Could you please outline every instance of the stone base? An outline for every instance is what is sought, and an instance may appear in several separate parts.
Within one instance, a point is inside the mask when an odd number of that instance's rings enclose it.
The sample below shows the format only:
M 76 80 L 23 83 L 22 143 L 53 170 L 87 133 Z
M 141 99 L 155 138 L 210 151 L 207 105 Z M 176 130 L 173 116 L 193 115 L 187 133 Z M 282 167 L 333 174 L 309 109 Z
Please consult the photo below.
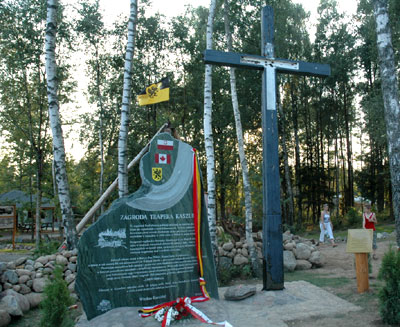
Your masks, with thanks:
M 360 310 L 362 309 L 324 290 L 304 281 L 297 281 L 285 283 L 285 289 L 280 291 L 261 291 L 263 285 L 257 285 L 257 294 L 241 301 L 234 302 L 223 300 L 223 296 L 227 288 L 219 288 L 220 297 L 219 301 L 213 299 L 207 302 L 193 304 L 215 322 L 227 321 L 234 327 L 250 326 L 255 327 L 287 327 L 285 321 L 308 318 L 315 316 L 327 316 Z M 124 307 L 112 310 L 89 321 L 83 316 L 75 327 L 159 327 L 162 325 L 152 317 L 143 319 L 138 316 L 138 308 L 130 308 Z M 173 322 L 170 326 L 200 327 L 205 325 L 194 319 L 185 319 L 178 322 Z

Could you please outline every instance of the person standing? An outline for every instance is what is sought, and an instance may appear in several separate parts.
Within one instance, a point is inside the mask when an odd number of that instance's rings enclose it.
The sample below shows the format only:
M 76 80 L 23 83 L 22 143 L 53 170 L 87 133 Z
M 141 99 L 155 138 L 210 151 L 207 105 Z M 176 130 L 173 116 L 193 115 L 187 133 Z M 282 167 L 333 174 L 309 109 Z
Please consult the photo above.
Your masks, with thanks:
M 328 204 L 324 204 L 323 209 L 325 209 L 321 212 L 320 221 L 320 228 L 321 230 L 319 242 L 318 244 L 324 242 L 325 234 L 326 231 L 327 233 L 331 243 L 333 247 L 336 247 L 337 245 L 334 241 L 333 233 L 332 229 L 332 225 L 330 217 L 331 217 L 330 213 L 329 206 Z
M 373 231 L 373 242 L 372 246 L 373 250 L 373 259 L 376 260 L 377 258 L 376 254 L 377 244 L 377 234 L 376 230 L 375 225 L 377 221 L 375 213 L 371 211 L 371 205 L 369 204 L 365 204 L 364 206 L 363 221 L 363 228 L 366 229 L 372 229 Z

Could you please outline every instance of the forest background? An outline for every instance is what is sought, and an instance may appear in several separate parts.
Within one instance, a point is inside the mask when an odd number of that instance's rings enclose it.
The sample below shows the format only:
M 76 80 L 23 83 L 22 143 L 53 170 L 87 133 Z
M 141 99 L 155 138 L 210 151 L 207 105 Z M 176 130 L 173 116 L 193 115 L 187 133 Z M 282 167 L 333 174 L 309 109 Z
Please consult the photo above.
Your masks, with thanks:
M 277 57 L 331 64 L 332 75 L 327 79 L 282 75 L 278 76 L 282 216 L 284 225 L 297 229 L 317 226 L 323 203 L 329 203 L 334 211 L 334 224 L 338 227 L 350 224 L 356 207 L 363 201 L 371 201 L 381 218 L 393 219 L 385 121 L 376 45 L 375 23 L 371 0 L 358 0 L 357 13 L 350 19 L 339 11 L 335 0 L 321 0 L 318 10 L 315 39 L 309 35 L 309 15 L 300 5 L 287 0 L 267 1 L 275 10 L 275 53 Z M 127 18 L 122 16 L 110 26 L 106 25 L 97 0 L 81 1 L 79 5 L 60 7 L 57 51 L 59 72 L 61 114 L 64 126 L 81 123 L 80 142 L 85 148 L 85 155 L 79 160 L 67 153 L 68 175 L 76 219 L 81 218 L 117 176 L 118 135 L 122 95 Z M 44 43 L 46 19 L 46 2 L 39 0 L 11 0 L 0 3 L 0 131 L 3 141 L 0 156 L 0 194 L 15 189 L 45 196 L 58 201 L 52 175 L 52 148 L 49 127 L 44 59 Z M 150 10 L 148 1 L 140 1 L 133 67 L 132 100 L 147 85 L 168 75 L 171 83 L 171 98 L 169 102 L 140 108 L 134 100 L 131 105 L 128 157 L 134 158 L 164 122 L 170 121 L 177 129 L 181 139 L 198 149 L 204 177 L 206 164 L 203 131 L 204 63 L 201 56 L 206 46 L 206 30 L 208 9 L 203 7 L 187 7 L 185 14 L 170 18 Z M 216 167 L 217 221 L 228 228 L 244 225 L 244 200 L 229 82 L 229 70 L 215 66 L 213 73 L 213 131 Z M 262 205 L 261 72 L 237 70 L 237 88 L 252 189 L 253 223 L 255 232 L 262 227 Z M 231 3 L 229 15 L 235 52 L 260 54 L 260 10 L 266 1 L 238 0 Z M 85 73 L 89 81 L 85 96 L 95 110 L 89 113 L 68 115 L 78 91 L 77 80 L 82 73 L 74 68 L 77 53 L 84 53 Z M 400 2 L 389 0 L 389 8 L 396 65 L 399 66 Z M 217 50 L 226 50 L 223 1 L 217 1 L 214 29 L 214 45 Z M 137 166 L 129 175 L 129 191 L 134 192 L 141 184 Z M 118 197 L 116 190 L 102 210 Z

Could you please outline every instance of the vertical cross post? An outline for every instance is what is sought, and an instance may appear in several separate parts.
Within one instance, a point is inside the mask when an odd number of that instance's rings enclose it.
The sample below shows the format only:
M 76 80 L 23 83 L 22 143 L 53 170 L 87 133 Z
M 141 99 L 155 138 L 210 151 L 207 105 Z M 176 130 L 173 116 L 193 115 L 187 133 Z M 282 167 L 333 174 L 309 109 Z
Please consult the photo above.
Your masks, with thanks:
M 274 19 L 272 7 L 267 6 L 262 9 L 261 26 L 262 30 L 261 51 L 261 56 L 209 50 L 204 51 L 204 60 L 206 64 L 211 64 L 249 69 L 263 70 L 262 87 L 262 120 L 263 142 L 263 266 L 263 290 L 279 290 L 284 288 L 283 261 L 282 226 L 280 194 L 279 158 L 278 151 L 278 131 L 276 101 L 276 73 L 281 73 L 325 77 L 330 75 L 330 66 L 326 64 L 311 63 L 284 59 L 278 59 L 274 57 Z
M 263 140 L 263 262 L 263 290 L 279 290 L 284 288 L 283 267 L 282 222 L 281 216 L 280 195 L 279 159 L 278 150 L 278 131 L 276 101 L 276 68 L 272 65 L 267 64 L 264 69 L 262 81 L 262 118 Z M 262 33 L 261 55 L 267 58 L 274 59 L 274 19 L 272 7 L 267 6 L 262 9 L 262 18 L 261 23 Z

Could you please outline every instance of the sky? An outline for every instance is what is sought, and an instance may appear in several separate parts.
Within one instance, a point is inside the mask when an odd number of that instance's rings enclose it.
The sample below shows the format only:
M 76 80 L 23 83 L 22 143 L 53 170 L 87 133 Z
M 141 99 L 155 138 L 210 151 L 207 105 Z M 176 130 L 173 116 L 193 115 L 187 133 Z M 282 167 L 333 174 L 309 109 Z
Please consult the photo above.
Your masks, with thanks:
M 163 14 L 170 17 L 178 15 L 183 13 L 186 5 L 210 7 L 210 0 L 152 0 L 153 8 Z M 112 22 L 115 21 L 118 16 L 122 14 L 129 15 L 130 0 L 100 0 L 100 5 L 104 15 L 107 25 L 111 26 Z M 79 126 L 75 125 L 73 126 L 64 126 L 65 132 L 65 143 L 67 155 L 71 155 L 75 160 L 79 160 L 84 154 L 84 147 L 80 145 L 77 139 Z M 310 34 L 312 39 L 316 29 L 315 27 L 317 15 L 317 10 L 320 0 L 292 0 L 293 2 L 302 4 L 306 11 L 311 12 L 310 23 Z M 77 104 L 71 105 L 79 108 L 68 108 L 66 111 L 75 116 L 78 109 L 79 113 L 85 111 L 91 111 L 90 107 L 87 103 L 82 90 L 77 92 L 75 96 Z M 338 0 L 338 11 L 346 13 L 350 15 L 356 12 L 357 6 L 357 0 Z M 86 88 L 84 78 L 81 78 L 80 85 L 82 89 Z M 80 0 L 62 0 L 68 3 L 76 3 Z M 140 6 L 140 0 L 138 2 Z

